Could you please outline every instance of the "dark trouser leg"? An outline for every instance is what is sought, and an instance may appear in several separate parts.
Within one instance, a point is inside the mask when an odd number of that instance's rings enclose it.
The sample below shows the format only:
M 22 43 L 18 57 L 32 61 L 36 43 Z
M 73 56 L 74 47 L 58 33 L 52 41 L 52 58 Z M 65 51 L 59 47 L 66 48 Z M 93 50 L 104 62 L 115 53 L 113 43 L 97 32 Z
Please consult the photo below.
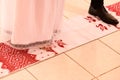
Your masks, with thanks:
M 103 0 L 91 0 L 91 6 L 96 9 L 97 9 L 102 7 L 104 3 Z
M 104 6 L 104 0 L 91 0 L 91 2 L 89 10 L 89 14 L 90 14 L 94 16 L 98 16 L 103 22 L 110 24 L 115 25 L 119 23 L 117 19 L 112 16 L 112 15 L 108 13 Z

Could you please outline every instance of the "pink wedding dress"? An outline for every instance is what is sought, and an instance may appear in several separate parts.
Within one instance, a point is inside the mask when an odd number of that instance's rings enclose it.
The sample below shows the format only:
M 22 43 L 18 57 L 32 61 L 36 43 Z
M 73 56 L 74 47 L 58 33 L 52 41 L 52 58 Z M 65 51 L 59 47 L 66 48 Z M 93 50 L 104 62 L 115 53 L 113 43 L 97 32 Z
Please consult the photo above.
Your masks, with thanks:
M 0 0 L 0 24 L 1 30 L 2 30 L 10 35 L 10 39 L 9 39 L 11 44 L 15 46 L 29 46 L 33 44 L 45 44 L 51 42 L 52 39 L 55 31 L 59 30 L 61 26 L 62 17 L 63 11 L 63 7 L 64 1 L 62 0 Z

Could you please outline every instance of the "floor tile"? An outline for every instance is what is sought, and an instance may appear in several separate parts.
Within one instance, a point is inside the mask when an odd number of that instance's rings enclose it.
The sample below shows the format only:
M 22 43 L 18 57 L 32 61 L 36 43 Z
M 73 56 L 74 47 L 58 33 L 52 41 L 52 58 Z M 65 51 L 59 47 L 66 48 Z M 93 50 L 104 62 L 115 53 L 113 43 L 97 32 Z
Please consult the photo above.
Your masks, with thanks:
M 120 68 L 116 69 L 100 77 L 99 80 L 120 80 Z
M 67 54 L 77 61 L 83 66 L 91 72 L 96 75 L 98 75 L 106 71 L 111 69 L 116 66 L 120 65 L 120 57 L 114 52 L 107 47 L 102 44 L 98 41 L 95 41 L 83 46 L 69 52 L 67 52 Z M 47 61 L 40 63 L 32 67 L 31 67 L 27 69 L 38 78 L 38 80 L 91 80 L 93 77 L 75 63 L 69 59 L 69 58 L 64 55 L 60 55 Z M 83 15 L 84 13 L 86 14 L 91 0 L 66 0 L 67 2 L 65 6 L 65 16 L 71 18 L 69 17 L 74 17 L 78 15 Z M 101 39 L 99 40 L 101 40 L 114 49 L 119 52 L 120 52 L 120 35 L 119 37 L 120 32 L 117 32 L 117 33 L 110 35 Z M 25 70 L 24 70 L 17 72 L 6 77 L 1 79 L 0 80 L 36 80 L 36 79 Z M 99 80 L 120 80 L 120 76 L 117 74 L 120 74 L 120 68 L 118 68 L 100 77 L 99 78 Z M 105 5 L 108 5 L 120 1 L 118 0 L 103 0 L 105 1 Z M 1 37 L 6 36 L 6 34 L 2 35 L 0 33 L 0 42 L 8 39 L 8 37 L 4 38 L 6 39 L 1 38 Z M 94 80 L 98 80 L 98 79 L 94 79 Z
M 120 56 L 106 46 L 100 42 L 98 41 L 94 41 L 90 43 L 89 43 L 78 48 L 72 50 L 68 52 L 65 53 L 75 60 L 81 65 L 84 67 L 94 75 L 97 76 L 105 72 L 110 70 L 111 69 L 120 65 Z
M 104 0 L 105 5 L 109 5 L 119 2 L 119 0 Z
M 89 74 L 77 64 L 71 60 L 71 59 L 66 56 L 67 55 L 61 54 L 63 55 L 60 55 L 51 59 L 36 65 L 26 69 L 28 70 L 35 76 L 40 80 L 91 80 L 93 77 Z
M 96 77 L 95 79 L 91 79 L 94 80 L 98 80 Z
M 100 39 L 102 41 L 109 46 L 118 52 L 119 52 L 120 55 L 120 31 L 119 31 L 117 32 L 116 32 L 112 34 L 107 36 Z
M 88 13 L 89 4 L 84 0 L 74 0 L 68 1 L 70 0 L 65 0 L 65 5 L 64 10 L 65 10 L 64 14 L 68 17 L 73 17 L 81 15 L 84 15 Z M 85 5 L 80 5 L 83 4 Z
M 21 70 L 23 71 L 19 71 L 13 74 L 7 76 L 1 79 L 0 80 L 36 80 L 31 74 L 30 76 L 30 72 L 29 74 L 26 70 Z
M 69 20 L 71 18 L 79 15 L 80 14 L 68 11 L 64 11 L 64 16 L 68 18 Z
M 86 15 L 88 12 L 89 7 L 91 0 L 74 0 L 68 1 L 70 0 L 65 0 L 65 8 L 64 6 L 65 11 L 65 13 L 64 11 L 65 16 L 69 17 L 73 17 L 81 15 Z M 119 1 L 120 0 L 104 0 L 104 5 L 106 6 L 112 4 L 113 4 Z M 82 4 L 82 5 L 81 6 L 81 4 Z

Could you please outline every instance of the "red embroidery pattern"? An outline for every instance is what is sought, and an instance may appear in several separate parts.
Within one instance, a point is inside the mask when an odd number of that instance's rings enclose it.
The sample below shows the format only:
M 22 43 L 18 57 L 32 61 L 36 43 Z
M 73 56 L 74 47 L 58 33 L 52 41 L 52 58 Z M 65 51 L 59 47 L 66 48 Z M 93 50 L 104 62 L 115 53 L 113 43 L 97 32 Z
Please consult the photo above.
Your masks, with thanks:
M 18 50 L 11 47 L 3 43 L 0 43 L 0 62 L 2 62 L 3 63 L 2 68 L 7 69 L 9 69 L 10 72 L 15 70 L 18 69 L 22 68 L 30 64 L 37 62 L 37 60 L 35 60 L 35 57 L 37 56 L 30 54 L 26 53 L 29 51 L 27 50 Z
M 59 47 L 60 47 L 64 48 L 66 44 L 61 40 L 55 40 L 55 41 Z
M 96 19 L 92 18 L 94 17 L 89 16 L 88 15 L 85 19 L 89 21 L 89 23 L 94 22 L 96 22 Z
M 97 28 L 100 28 L 100 30 L 105 31 L 103 30 L 107 30 L 109 29 L 105 26 L 101 24 L 96 25 Z
M 62 48 L 64 48 L 66 44 L 62 41 L 64 40 L 59 39 L 61 40 L 54 40 L 54 42 L 56 42 L 51 45 L 46 46 L 41 49 L 43 49 L 47 51 L 48 52 L 52 52 L 56 54 L 59 54 L 52 48 L 58 48 L 55 46 L 58 46 Z M 55 45 L 56 44 L 58 45 Z
M 52 46 L 48 46 L 41 48 L 45 50 L 48 52 L 52 52 L 56 54 L 59 54 L 54 50 L 53 50 Z
M 39 60 L 34 59 L 36 58 L 36 55 L 34 54 L 28 54 L 28 50 L 27 49 L 25 50 L 21 50 L 15 49 L 11 47 L 10 46 L 3 43 L 0 43 L 0 62 L 4 63 L 3 64 L 2 67 L 3 69 L 7 69 L 11 72 L 17 69 L 23 68 L 24 67 L 30 64 L 37 62 Z M 41 48 L 47 51 L 48 52 L 52 52 L 56 54 L 58 54 L 53 48 L 53 46 L 48 45 L 48 46 Z M 61 40 L 56 40 L 53 42 L 57 43 L 57 46 L 64 48 L 64 45 L 67 45 Z
M 107 6 L 108 10 L 109 10 L 116 13 L 117 16 L 120 16 L 120 2 Z

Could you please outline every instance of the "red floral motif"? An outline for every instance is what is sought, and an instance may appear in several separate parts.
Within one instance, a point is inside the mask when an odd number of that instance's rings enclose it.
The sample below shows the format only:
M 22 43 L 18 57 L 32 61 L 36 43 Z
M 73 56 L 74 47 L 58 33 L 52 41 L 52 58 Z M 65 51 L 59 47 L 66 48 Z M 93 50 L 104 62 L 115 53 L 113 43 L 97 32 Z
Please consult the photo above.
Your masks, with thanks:
M 60 39 L 61 40 L 54 40 L 53 44 L 51 45 L 46 46 L 40 49 L 46 50 L 48 52 L 52 52 L 56 54 L 59 54 L 52 48 L 57 48 L 57 46 L 62 47 L 60 48 L 64 48 L 66 44 Z M 56 42 L 57 45 L 55 45 Z M 55 43 L 54 44 L 54 42 L 55 42 Z
M 101 24 L 96 25 L 97 28 L 100 28 L 100 30 L 105 31 L 103 30 L 107 30 L 109 29 L 105 26 Z
M 88 23 L 95 22 L 96 22 L 96 19 L 92 18 L 94 17 L 88 16 L 86 17 L 88 18 L 84 18 L 90 22 Z
M 60 47 L 64 48 L 66 44 L 61 40 L 55 40 L 55 41 L 59 47 Z
M 41 48 L 49 52 L 54 52 L 52 53 L 59 54 L 54 50 L 53 50 L 52 46 L 48 46 Z
M 120 16 L 120 2 L 107 6 L 108 10 L 109 10 L 116 13 L 117 16 Z
M 22 68 L 30 64 L 37 62 L 36 58 L 35 60 L 36 55 L 26 53 L 29 51 L 27 50 L 18 50 L 11 47 L 3 43 L 0 43 L 0 62 L 2 62 L 3 63 L 2 68 L 7 69 L 10 71 L 10 72 L 15 70 L 18 69 Z

